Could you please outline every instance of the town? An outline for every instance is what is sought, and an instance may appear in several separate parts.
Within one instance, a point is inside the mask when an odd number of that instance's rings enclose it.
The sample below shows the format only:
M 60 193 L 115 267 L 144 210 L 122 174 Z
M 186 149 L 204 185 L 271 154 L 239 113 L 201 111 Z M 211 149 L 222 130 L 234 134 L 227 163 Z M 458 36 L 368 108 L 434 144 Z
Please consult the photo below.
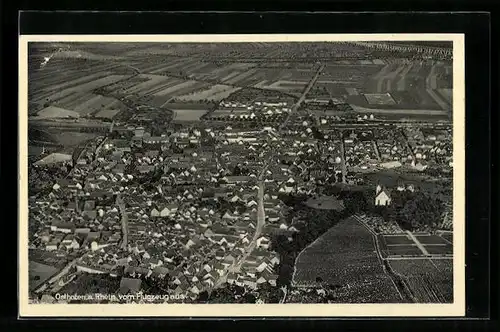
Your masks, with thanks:
M 203 61 L 186 65 L 191 46 L 180 47 L 173 64 L 158 62 L 143 64 L 138 59 L 146 53 L 162 58 L 157 45 L 144 48 L 124 47 L 130 59 L 121 67 L 110 53 L 97 56 L 99 46 L 56 46 L 54 53 L 40 64 L 33 58 L 34 86 L 30 91 L 29 216 L 30 293 L 32 302 L 62 302 L 55 294 L 118 294 L 123 296 L 103 296 L 99 302 L 135 302 L 133 294 L 150 294 L 153 302 L 162 303 L 174 299 L 186 303 L 268 303 L 453 302 L 452 275 L 452 195 L 453 155 L 448 48 L 420 46 L 376 47 L 369 43 L 340 43 L 340 52 L 346 59 L 283 62 L 283 48 L 273 51 L 280 60 L 262 60 L 258 52 L 248 60 L 243 49 L 236 55 L 239 63 L 231 63 L 232 52 L 220 56 L 225 61 L 204 72 Z M 109 79 L 96 86 L 97 76 L 87 83 L 54 79 L 43 72 L 62 65 L 78 68 L 101 66 Z M 203 58 L 211 60 L 213 49 L 207 48 Z M 283 76 L 271 84 L 274 71 Z M 80 85 L 92 84 L 88 90 L 78 90 Z M 85 97 L 84 107 L 76 101 Z

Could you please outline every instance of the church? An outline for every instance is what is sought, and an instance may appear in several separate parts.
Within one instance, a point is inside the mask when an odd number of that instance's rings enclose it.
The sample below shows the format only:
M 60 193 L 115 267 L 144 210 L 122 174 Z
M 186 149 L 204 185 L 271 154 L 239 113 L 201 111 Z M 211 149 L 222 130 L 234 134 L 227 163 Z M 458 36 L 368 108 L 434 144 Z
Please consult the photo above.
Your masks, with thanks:
M 379 184 L 376 188 L 375 201 L 375 205 L 378 206 L 387 206 L 391 204 L 391 196 L 390 192 L 387 188 L 383 187 Z

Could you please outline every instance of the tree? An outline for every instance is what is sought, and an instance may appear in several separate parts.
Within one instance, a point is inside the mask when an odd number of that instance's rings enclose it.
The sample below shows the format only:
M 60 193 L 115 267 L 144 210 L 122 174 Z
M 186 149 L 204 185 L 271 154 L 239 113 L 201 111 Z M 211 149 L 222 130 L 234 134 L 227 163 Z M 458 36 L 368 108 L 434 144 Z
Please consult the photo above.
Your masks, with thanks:
M 441 220 L 441 216 L 444 208 L 439 199 L 434 198 L 429 195 L 421 194 L 412 199 L 407 201 L 399 212 L 399 215 L 401 219 L 401 227 L 412 230 L 420 228 L 434 228 L 438 226 Z
M 234 168 L 233 173 L 234 176 L 238 176 L 241 175 L 241 170 L 239 166 L 237 164 Z
M 204 291 L 200 293 L 198 297 L 198 301 L 201 302 L 207 302 L 209 298 L 209 295 L 207 291 Z
M 267 283 L 263 283 L 265 284 L 260 285 L 258 289 L 259 297 L 261 299 L 266 303 L 278 303 L 281 299 L 283 294 L 280 288 L 278 287 L 274 287 Z

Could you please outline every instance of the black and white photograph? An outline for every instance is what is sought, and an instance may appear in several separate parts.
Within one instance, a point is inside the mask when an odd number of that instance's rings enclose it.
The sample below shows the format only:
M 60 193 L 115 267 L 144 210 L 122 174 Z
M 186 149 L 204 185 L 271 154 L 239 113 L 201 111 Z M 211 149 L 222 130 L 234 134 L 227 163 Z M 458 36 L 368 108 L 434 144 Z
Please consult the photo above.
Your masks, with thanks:
M 20 36 L 20 166 L 19 241 L 20 301 L 23 312 L 34 315 L 98 316 L 103 314 L 172 316 L 258 315 L 398 315 L 464 314 L 465 179 L 463 34 L 434 34 L 346 35 L 316 35 L 56 36 Z

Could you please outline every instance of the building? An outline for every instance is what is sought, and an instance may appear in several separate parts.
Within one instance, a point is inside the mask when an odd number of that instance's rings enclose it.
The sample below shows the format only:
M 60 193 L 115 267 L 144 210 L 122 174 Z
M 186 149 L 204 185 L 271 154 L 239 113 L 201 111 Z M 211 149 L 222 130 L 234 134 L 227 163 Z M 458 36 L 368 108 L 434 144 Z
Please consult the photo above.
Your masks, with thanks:
M 387 206 L 391 204 L 391 196 L 389 191 L 385 188 L 383 188 L 379 185 L 377 185 L 375 199 L 375 205 L 378 206 Z

